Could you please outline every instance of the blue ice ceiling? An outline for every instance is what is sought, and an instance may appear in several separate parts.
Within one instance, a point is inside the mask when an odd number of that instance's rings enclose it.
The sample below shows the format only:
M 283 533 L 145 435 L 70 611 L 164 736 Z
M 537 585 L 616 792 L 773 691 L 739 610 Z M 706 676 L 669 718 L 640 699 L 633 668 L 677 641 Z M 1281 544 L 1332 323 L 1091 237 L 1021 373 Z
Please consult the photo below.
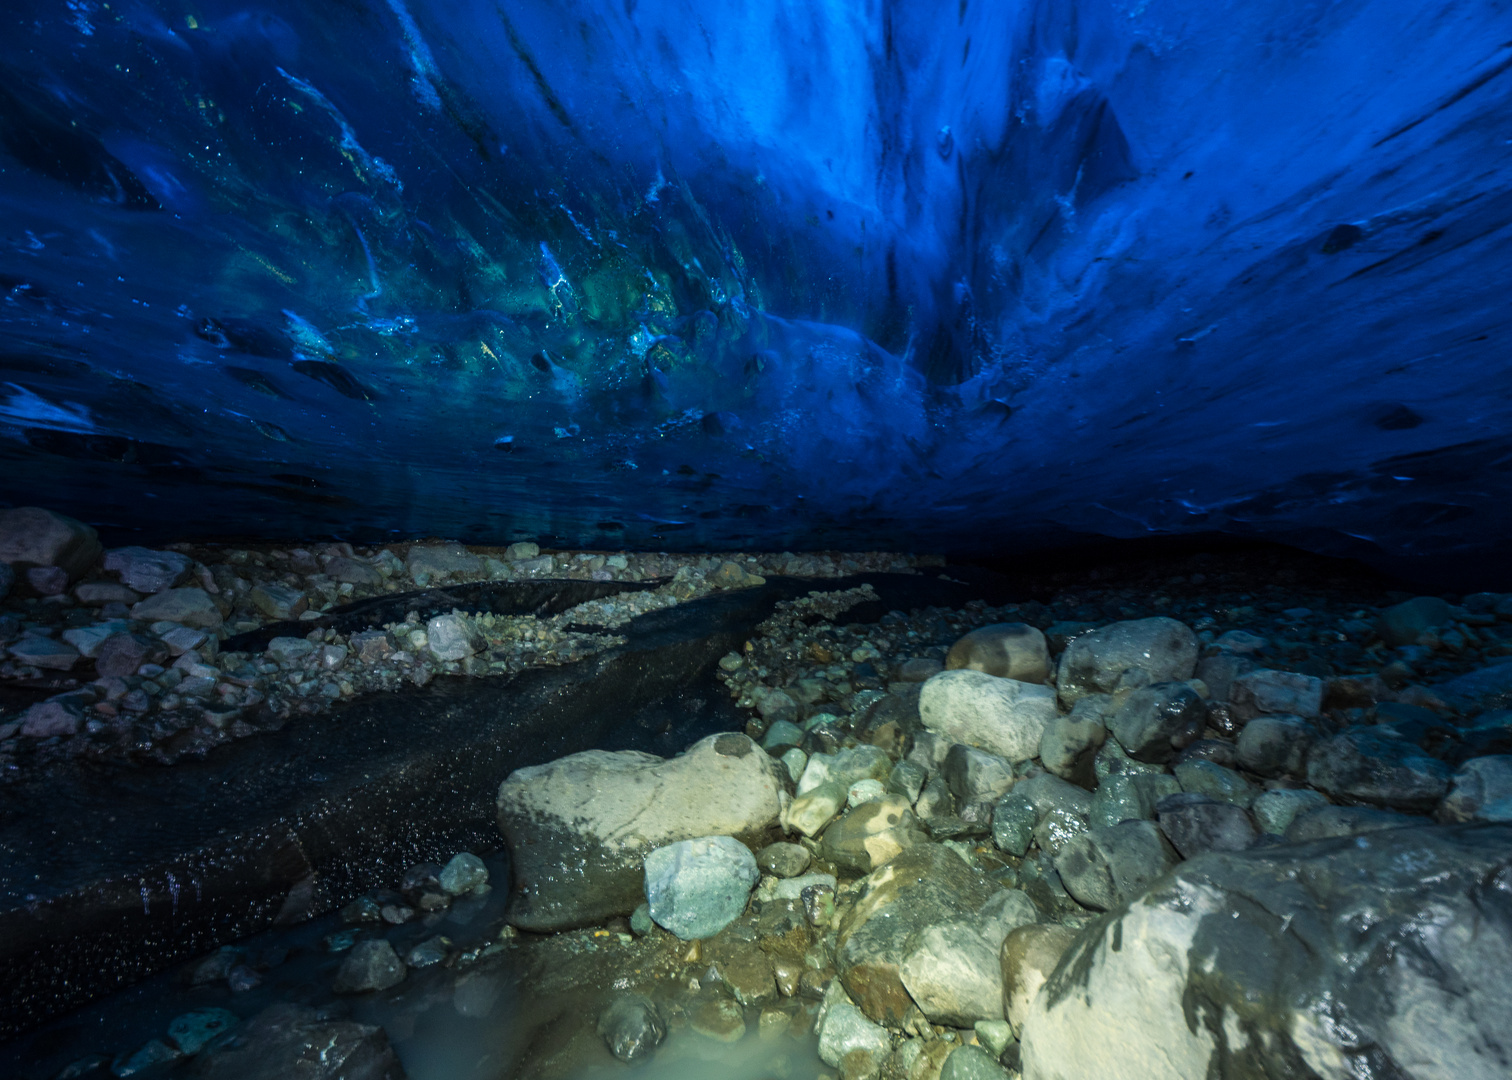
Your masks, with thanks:
M 1097 537 L 1218 530 L 1387 560 L 1460 565 L 1504 551 L 1512 520 L 1512 8 L 1505 2 L 1114 0 L 726 0 L 339 0 L 265 4 L 11 0 L 0 31 L 0 499 L 58 506 L 128 537 L 433 535 L 604 546 L 900 547 L 977 554 Z

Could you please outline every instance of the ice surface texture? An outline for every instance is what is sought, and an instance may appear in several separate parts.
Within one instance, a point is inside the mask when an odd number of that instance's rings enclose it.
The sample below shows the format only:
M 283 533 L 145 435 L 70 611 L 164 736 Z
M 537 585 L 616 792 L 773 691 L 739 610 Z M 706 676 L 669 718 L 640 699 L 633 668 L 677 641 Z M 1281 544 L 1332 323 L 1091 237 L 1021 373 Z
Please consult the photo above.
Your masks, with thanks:
M 429 534 L 616 546 L 888 546 L 968 552 L 1029 546 L 1080 534 L 1123 536 L 1213 529 L 1275 537 L 1330 551 L 1451 564 L 1498 549 L 1512 524 L 1512 388 L 1507 297 L 1512 274 L 1512 8 L 1496 3 L 1137 0 L 761 2 L 362 0 L 347 4 L 17 0 L 0 33 L 0 405 L 1 499 L 45 504 L 143 534 Z

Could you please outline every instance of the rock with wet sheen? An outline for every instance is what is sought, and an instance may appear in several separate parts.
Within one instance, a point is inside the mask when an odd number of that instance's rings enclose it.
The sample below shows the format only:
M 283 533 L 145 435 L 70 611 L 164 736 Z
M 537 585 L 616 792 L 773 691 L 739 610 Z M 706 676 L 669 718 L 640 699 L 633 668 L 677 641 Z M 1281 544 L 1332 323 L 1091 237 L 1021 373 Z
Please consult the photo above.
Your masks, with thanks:
M 666 1025 L 656 1005 L 643 995 L 625 994 L 615 998 L 600 1015 L 596 1030 L 612 1054 L 621 1061 L 632 1064 L 650 1057 L 665 1037 Z
M 206 1051 L 206 1056 L 194 1067 L 199 1080 L 404 1080 L 405 1074 L 381 1027 L 326 1017 L 311 1008 L 290 1004 L 274 1004 L 251 1019 L 236 1033 L 236 1037 Z
M 1129 820 L 1117 825 L 1093 829 L 1072 839 L 1055 858 L 1054 865 L 1067 892 L 1079 903 L 1095 910 L 1107 910 L 1137 894 L 1177 862 L 1176 854 L 1153 822 Z
M 337 972 L 333 985 L 334 991 L 340 995 L 384 990 L 397 985 L 406 977 L 406 967 L 387 940 L 372 939 L 358 942 L 348 953 Z
M 1148 763 L 1167 762 L 1181 749 L 1193 742 L 1200 734 L 1206 721 L 1206 708 L 1201 698 L 1192 687 L 1183 682 L 1162 682 L 1133 690 L 1107 721 L 1108 730 L 1132 759 Z
M 1512 1004 L 1505 973 L 1512 968 L 1512 826 L 1496 825 L 1398 829 L 1298 846 L 1284 845 L 1206 857 L 1183 864 L 1146 894 L 1130 899 L 1079 937 L 1032 1004 L 1022 1027 L 1023 1080 L 1139 1080 L 1225 1076 L 1359 1076 L 1498 1078 L 1512 1066 L 1506 1039 Z M 1329 1002 L 1326 1017 L 1314 1005 Z
M 1192 630 L 1184 624 L 1166 616 L 1116 623 L 1076 638 L 1069 643 L 1059 662 L 1057 685 L 1061 702 L 1069 708 L 1080 698 L 1091 693 L 1114 693 L 1162 682 L 1183 681 L 1193 676 L 1198 656 L 1198 642 Z
M 1449 790 L 1450 769 L 1442 761 L 1428 756 L 1415 744 L 1368 727 L 1349 729 L 1338 735 L 1314 744 L 1308 754 L 1307 779 L 1309 785 L 1331 796 L 1404 811 L 1427 811 L 1433 809 Z

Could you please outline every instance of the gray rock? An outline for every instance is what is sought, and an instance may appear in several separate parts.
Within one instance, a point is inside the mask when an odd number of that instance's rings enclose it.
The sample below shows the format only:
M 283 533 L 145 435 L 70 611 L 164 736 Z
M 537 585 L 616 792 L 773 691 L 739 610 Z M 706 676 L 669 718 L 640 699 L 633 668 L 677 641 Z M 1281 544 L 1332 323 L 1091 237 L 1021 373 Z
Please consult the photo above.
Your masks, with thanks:
M 380 571 L 370 563 L 354 558 L 337 556 L 330 559 L 325 566 L 325 572 L 334 582 L 373 587 L 381 586 L 385 579 Z
M 1252 820 L 1243 807 L 1213 799 L 1205 795 L 1189 792 L 1184 792 L 1163 798 L 1157 807 L 1157 819 L 1161 831 L 1183 858 L 1192 858 L 1210 851 L 1232 852 L 1247 849 L 1257 841 L 1259 834 Z
M 1202 658 L 1196 667 L 1196 677 L 1209 687 L 1210 700 L 1227 703 L 1234 680 L 1258 669 L 1258 664 L 1248 657 L 1228 652 L 1222 652 L 1215 655 Z
M 555 568 L 555 561 L 552 555 L 542 555 L 535 558 L 518 560 L 512 565 L 516 573 L 528 577 L 543 577 L 553 572 Z
M 1014 930 L 1005 938 L 1000 951 L 1000 964 L 1005 1004 L 1005 1015 L 1017 1038 L 1035 996 L 1077 935 L 1076 930 L 1062 925 L 1041 923 L 1022 926 Z
M 508 545 L 503 556 L 509 561 L 517 561 L 537 558 L 540 554 L 540 548 L 536 543 L 527 541 L 520 541 Z
M 832 754 L 814 754 L 809 757 L 806 767 L 797 784 L 796 793 L 801 796 L 825 784 L 834 784 L 847 791 L 857 781 L 867 779 L 885 780 L 890 774 L 893 764 L 886 752 L 876 746 L 862 745 L 849 749 L 844 749 Z
M 1013 789 L 1013 793 L 1029 800 L 1033 805 L 1037 816 L 1042 818 L 1052 812 L 1058 810 L 1084 817 L 1090 813 L 1093 797 L 1091 793 L 1050 773 L 1040 773 L 1024 777 Z
M 194 1070 L 198 1080 L 404 1080 L 404 1071 L 381 1028 L 348 1020 L 328 1019 L 310 1008 L 282 1003 L 266 1009 L 244 1025 L 233 1038 L 210 1045 Z
M 489 880 L 489 873 L 482 859 L 468 852 L 462 852 L 453 856 L 439 874 L 438 883 L 443 891 L 452 896 L 459 896 L 470 893 L 487 884 Z
M 777 689 L 762 694 L 755 700 L 757 711 L 770 726 L 780 722 L 794 723 L 798 718 L 798 708 L 797 703 L 790 694 L 783 690 Z
M 997 885 L 955 853 L 938 844 L 925 844 L 907 849 L 866 878 L 861 896 L 847 910 L 839 925 L 835 961 L 845 988 L 862 1011 L 873 1021 L 901 1027 L 916 1005 L 902 982 L 901 968 L 915 934 L 929 927 L 958 922 L 976 923 L 980 910 L 999 889 Z
M 868 1018 L 847 996 L 838 981 L 831 983 L 825 993 L 816 1024 L 819 1057 L 827 1064 L 837 1068 L 844 1062 L 856 1062 L 858 1058 L 863 1059 L 863 1072 L 878 1070 L 891 1051 L 891 1039 L 886 1030 Z
M 1066 890 L 1078 903 L 1095 910 L 1108 910 L 1142 891 L 1177 862 L 1175 854 L 1154 823 L 1146 821 L 1125 821 L 1117 825 L 1093 829 L 1073 839 L 1056 857 L 1054 865 Z
M 1173 618 L 1157 617 L 1116 623 L 1070 641 L 1060 660 L 1057 683 L 1061 702 L 1069 708 L 1080 698 L 1091 693 L 1112 693 L 1158 683 L 1191 679 L 1198 656 L 1198 641 L 1191 629 Z
M 1453 614 L 1451 606 L 1445 601 L 1437 597 L 1422 596 L 1386 608 L 1378 618 L 1375 629 L 1378 636 L 1387 644 L 1394 647 L 1414 644 L 1424 632 L 1444 625 L 1451 621 Z
M 344 958 L 333 983 L 333 990 L 340 994 L 360 993 L 385 990 L 397 985 L 404 980 L 407 968 L 388 941 L 380 939 L 370 939 L 357 943 Z
M 1015 778 L 1012 765 L 1002 757 L 962 744 L 955 744 L 948 752 L 942 770 L 946 782 L 958 804 L 964 806 L 979 802 L 994 802 L 1014 786 Z
M 70 671 L 80 659 L 79 651 L 66 642 L 27 633 L 8 647 L 9 655 L 18 662 L 47 670 Z
M 1237 677 L 1230 688 L 1228 698 L 1233 715 L 1240 720 L 1247 720 L 1265 714 L 1290 714 L 1306 719 L 1316 719 L 1321 713 L 1325 684 L 1320 678 L 1290 672 L 1262 669 Z
M 291 665 L 312 654 L 316 648 L 315 644 L 304 638 L 285 636 L 272 638 L 266 648 L 266 652 L 269 657 L 283 665 Z
M 214 1039 L 240 1025 L 241 1021 L 235 1014 L 220 1008 L 209 1008 L 189 1012 L 176 1017 L 169 1023 L 167 1031 L 170 1040 L 182 1054 L 189 1056 L 195 1055 Z
M 1023 926 L 1037 922 L 1040 916 L 1039 911 L 1026 892 L 1020 889 L 1000 889 L 985 902 L 970 923 L 996 952 L 1009 933 Z
M 1206 761 L 1230 770 L 1239 764 L 1235 744 L 1222 739 L 1204 738 L 1195 741 L 1182 750 L 1172 761 L 1172 768 L 1191 762 Z
M 180 552 L 159 551 L 137 546 L 129 546 L 108 551 L 104 557 L 104 569 L 116 573 L 123 585 L 139 593 L 154 594 L 182 584 L 190 575 L 194 561 Z
M 1502 882 L 1512 879 L 1512 827 L 1493 825 L 1403 829 L 1344 839 L 1207 856 L 1181 865 L 1169 878 L 1115 910 L 1077 939 L 1032 1004 L 1022 1028 L 1023 1080 L 1148 1080 L 1152 1077 L 1499 1077 L 1507 1074 L 1506 1029 L 1512 1010 L 1505 973 L 1512 964 L 1512 934 Z
M 1438 819 L 1447 822 L 1512 822 L 1512 755 L 1478 757 L 1466 762 L 1452 777 L 1450 791 L 1438 809 Z
M 31 567 L 61 567 L 73 580 L 83 575 L 98 559 L 102 551 L 95 529 L 72 518 L 36 506 L 0 510 L 0 562 L 10 564 L 13 570 L 24 570 Z
M 803 874 L 813 858 L 807 849 L 798 844 L 778 842 L 766 846 L 758 852 L 756 857 L 758 868 L 779 878 L 795 878 Z
M 627 994 L 616 997 L 599 1017 L 597 1031 L 613 1055 L 625 1063 L 634 1063 L 648 1058 L 661 1043 L 666 1033 L 666 1025 L 655 1005 L 644 996 Z
M 514 772 L 500 787 L 497 803 L 500 827 L 512 851 L 515 888 L 507 917 L 521 929 L 548 931 L 597 924 L 612 916 L 629 914 L 643 898 L 642 860 L 650 849 L 696 836 L 725 835 L 758 840 L 777 822 L 783 785 L 776 762 L 744 735 L 726 733 L 702 739 L 681 756 L 668 760 L 637 752 L 590 751 Z
M 220 611 L 208 593 L 199 588 L 172 588 L 147 598 L 131 608 L 131 618 L 149 622 L 163 620 L 176 622 L 188 626 L 209 630 L 217 629 L 222 625 L 223 619 Z
M 1266 650 L 1271 643 L 1264 637 L 1244 630 L 1232 630 L 1224 633 L 1213 641 L 1214 648 L 1233 654 L 1242 655 L 1252 655 Z
M 1012 1026 L 1005 1020 L 977 1021 L 973 1026 L 980 1046 L 995 1060 L 1012 1044 L 1016 1041 Z
M 1039 816 L 1033 803 L 1022 795 L 1011 792 L 999 800 L 993 810 L 992 829 L 993 841 L 997 847 L 1022 858 L 1028 851 Z
M 1251 720 L 1241 731 L 1237 744 L 1238 761 L 1248 771 L 1267 777 L 1289 776 L 1301 778 L 1306 772 L 1307 753 L 1318 734 L 1317 729 L 1300 717 L 1291 715 L 1264 715 Z
M 636 907 L 629 920 L 632 933 L 638 937 L 644 937 L 650 934 L 655 926 L 650 914 L 649 904 L 643 903 Z
M 1094 763 L 1096 753 L 1108 736 L 1105 722 L 1112 709 L 1112 698 L 1106 695 L 1090 694 L 1079 698 L 1068 715 L 1057 715 L 1047 725 L 1041 739 L 1039 756 L 1045 768 L 1061 778 L 1088 788 L 1095 784 Z
M 1371 807 L 1326 805 L 1319 808 L 1299 813 L 1287 828 L 1285 838 L 1292 843 L 1303 843 L 1324 839 L 1353 836 L 1390 829 L 1401 828 L 1426 824 L 1426 818 Z
M 279 582 L 266 582 L 254 586 L 250 592 L 249 599 L 268 619 L 283 621 L 296 619 L 308 608 L 309 598 L 304 591 Z
M 1032 759 L 1038 752 L 1045 727 L 1057 715 L 1055 692 L 1047 687 L 968 670 L 944 671 L 926 681 L 920 691 L 919 709 L 922 726 L 955 742 L 977 747 L 1016 763 Z
M 1462 713 L 1476 713 L 1486 710 L 1512 708 L 1512 660 L 1475 670 L 1434 686 L 1433 690 L 1444 701 Z
M 900 970 L 901 979 L 909 994 L 932 1023 L 968 1028 L 978 1020 L 999 1019 L 1003 1014 L 1002 983 L 997 944 L 989 942 L 974 926 L 963 921 L 925 927 L 910 938 Z
M 753 855 L 747 847 L 730 836 L 709 836 L 675 842 L 652 850 L 645 857 L 645 893 L 653 921 L 679 937 L 689 941 L 713 936 L 741 915 L 760 875 Z
M 31 738 L 69 737 L 77 733 L 82 725 L 82 717 L 76 708 L 58 700 L 48 700 L 31 705 L 17 716 L 20 735 Z
M 1326 797 L 1310 789 L 1277 789 L 1262 793 L 1254 801 L 1251 811 L 1260 830 L 1265 834 L 1279 836 L 1284 835 L 1291 824 L 1298 816 L 1328 805 Z
M 173 656 L 179 657 L 192 650 L 199 650 L 211 639 L 207 631 L 189 627 L 175 626 L 159 633 L 159 639 Z
M 1183 682 L 1162 682 L 1133 690 L 1107 723 L 1109 731 L 1132 759 L 1149 763 L 1168 762 L 1178 750 L 1188 745 L 1200 735 L 1206 720 L 1206 706 L 1193 688 Z
M 921 766 L 914 762 L 905 760 L 897 763 L 889 774 L 886 786 L 888 791 L 902 795 L 912 804 L 917 801 L 928 779 L 928 772 Z
M 1087 815 L 1054 807 L 1041 818 L 1035 828 L 1034 835 L 1035 842 L 1041 851 L 1053 857 L 1075 838 L 1085 833 L 1089 827 Z
M 139 634 L 121 633 L 110 637 L 100 644 L 95 655 L 96 672 L 102 677 L 124 678 L 133 674 L 144 664 L 165 662 L 168 651 L 161 642 Z
M 980 1046 L 962 1045 L 951 1051 L 940 1072 L 940 1080 L 1008 1080 L 1009 1073 Z
M 423 969 L 444 962 L 448 952 L 446 938 L 436 936 L 424 940 L 411 948 L 405 957 L 406 965 L 412 969 Z
M 819 856 L 842 869 L 865 875 L 882 866 L 908 848 L 928 842 L 928 836 L 902 796 L 889 795 L 851 809 L 826 829 L 820 843 Z
M 1447 794 L 1450 770 L 1443 762 L 1428 756 L 1414 744 L 1367 728 L 1352 728 L 1338 735 L 1314 744 L 1308 755 L 1307 781 L 1309 785 L 1329 795 L 1407 811 L 1429 811 Z
M 385 630 L 373 630 L 353 634 L 349 639 L 349 647 L 357 656 L 359 660 L 366 664 L 377 664 L 391 657 L 398 648 L 394 635 Z
M 460 613 L 455 612 L 436 616 L 428 620 L 426 628 L 428 648 L 439 661 L 459 661 L 474 655 L 481 647 L 482 641 L 471 619 Z
M 931 777 L 921 790 L 919 797 L 915 802 L 916 813 L 922 818 L 926 818 L 954 814 L 956 809 L 956 802 L 943 775 L 937 773 Z
M 762 740 L 762 747 L 768 751 L 779 750 L 800 746 L 804 737 L 804 731 L 796 724 L 786 720 L 778 720 L 771 724 Z
M 1174 776 L 1184 792 L 1199 794 L 1221 802 L 1226 802 L 1246 809 L 1253 803 L 1258 791 L 1236 771 L 1205 760 L 1195 760 L 1176 765 L 1173 769 Z
M 433 545 L 416 545 L 411 547 L 406 555 L 405 564 L 410 575 L 418 579 L 423 575 L 428 578 L 457 574 L 475 574 L 481 572 L 484 564 L 482 559 L 468 552 L 464 546 L 454 543 Z
M 941 661 L 931 658 L 912 658 L 900 665 L 897 671 L 898 681 L 912 683 L 922 683 L 945 669 Z
M 60 596 L 66 591 L 69 583 L 69 577 L 66 571 L 59 567 L 31 567 L 24 570 L 24 577 L 31 591 L 39 596 L 45 597 Z
M 1098 787 L 1088 813 L 1089 824 L 1095 828 L 1112 826 L 1127 820 L 1154 820 L 1156 806 L 1160 799 L 1180 791 L 1180 784 L 1173 776 L 1154 773 L 1119 772 L 1109 775 Z
M 810 789 L 793 799 L 781 812 L 780 821 L 785 830 L 799 832 L 808 837 L 816 837 L 845 808 L 849 788 L 834 781 L 828 781 Z
M 1049 654 L 1044 634 L 1034 627 L 1021 623 L 1003 623 L 980 627 L 959 638 L 948 652 L 945 662 L 945 670 L 965 669 L 1030 683 L 1045 683 L 1051 670 Z

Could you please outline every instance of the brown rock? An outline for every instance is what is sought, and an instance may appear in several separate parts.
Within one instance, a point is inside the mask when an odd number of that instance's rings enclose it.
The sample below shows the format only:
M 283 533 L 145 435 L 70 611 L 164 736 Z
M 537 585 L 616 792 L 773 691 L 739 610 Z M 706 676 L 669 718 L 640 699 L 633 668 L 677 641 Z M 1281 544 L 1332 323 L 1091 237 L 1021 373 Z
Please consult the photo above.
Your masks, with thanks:
M 1012 930 L 1003 943 L 1000 955 L 1004 992 L 1006 1017 L 1017 1037 L 1031 1002 L 1077 934 L 1075 930 L 1055 924 L 1033 924 Z
M 1050 671 L 1050 658 L 1044 634 L 1035 627 L 1022 623 L 1003 623 L 981 627 L 963 636 L 951 648 L 945 660 L 945 670 L 969 669 L 1025 682 L 1044 683 Z

